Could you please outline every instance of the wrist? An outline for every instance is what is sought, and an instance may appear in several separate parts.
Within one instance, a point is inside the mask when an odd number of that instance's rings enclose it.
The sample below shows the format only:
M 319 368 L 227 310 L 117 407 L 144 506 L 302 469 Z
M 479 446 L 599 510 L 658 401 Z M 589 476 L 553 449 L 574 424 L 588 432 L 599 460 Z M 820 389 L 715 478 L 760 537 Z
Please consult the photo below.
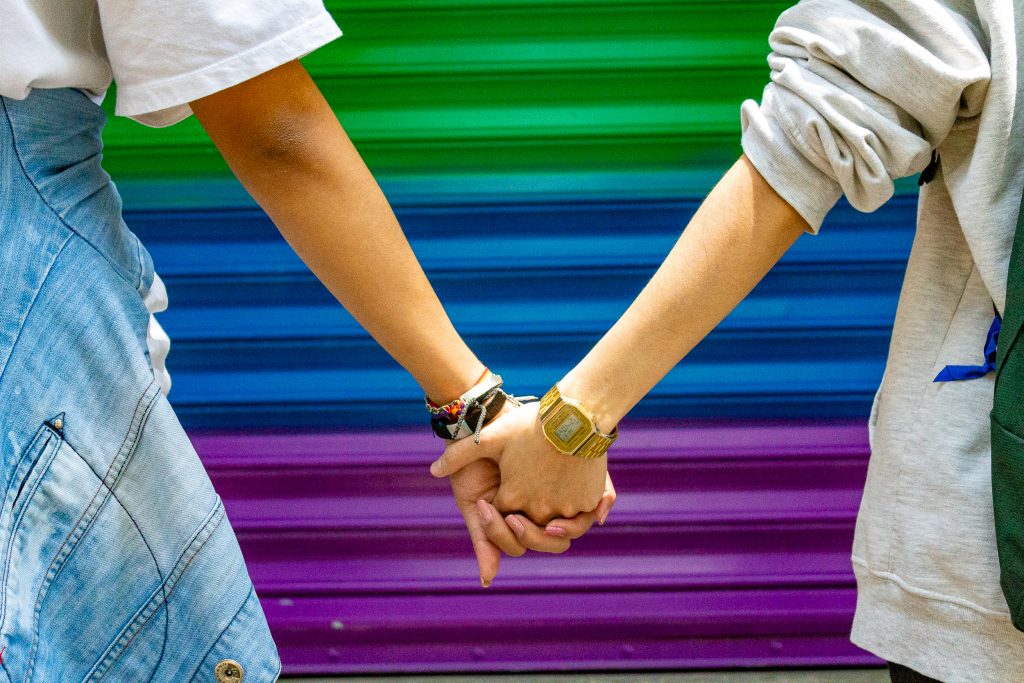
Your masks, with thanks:
M 428 382 L 422 382 L 421 387 L 428 400 L 438 405 L 444 405 L 458 398 L 482 379 L 487 374 L 487 368 L 477 359 L 473 357 L 472 361 L 460 363 L 444 370 Z
M 603 457 L 617 438 L 618 430 L 614 427 L 607 432 L 603 431 L 596 416 L 583 402 L 573 397 L 564 395 L 560 387 L 560 383 L 556 383 L 539 400 L 539 418 L 542 432 L 549 443 L 560 452 L 581 458 L 590 459 Z
M 430 422 L 431 428 L 436 436 L 449 440 L 456 440 L 472 434 L 476 443 L 480 444 L 480 430 L 500 414 L 509 396 L 502 389 L 502 378 L 485 367 L 475 382 L 458 397 L 444 404 L 435 403 L 429 396 L 425 396 L 425 405 L 431 415 Z
M 612 396 L 603 390 L 602 384 L 589 381 L 590 380 L 575 368 L 568 373 L 557 384 L 559 391 L 563 396 L 574 399 L 582 404 L 593 414 L 597 428 L 602 432 L 608 434 L 615 428 L 625 413 L 619 413 Z M 604 388 L 608 386 L 608 382 L 603 384 Z

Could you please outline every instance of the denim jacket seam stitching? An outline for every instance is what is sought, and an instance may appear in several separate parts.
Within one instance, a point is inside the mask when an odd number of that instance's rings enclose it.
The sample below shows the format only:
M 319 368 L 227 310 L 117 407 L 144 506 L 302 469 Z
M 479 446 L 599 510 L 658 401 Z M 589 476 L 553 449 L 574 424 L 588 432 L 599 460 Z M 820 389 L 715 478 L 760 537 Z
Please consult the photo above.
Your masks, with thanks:
M 6 621 L 7 613 L 6 614 L 7 583 L 10 567 L 10 552 L 13 545 L 17 521 L 12 513 L 10 531 L 5 547 L 3 559 L 4 564 L 2 582 L 3 593 L 0 597 L 0 626 Z M 45 450 L 49 445 L 49 434 L 46 442 L 41 446 L 37 446 L 38 439 L 48 431 L 40 427 L 37 434 L 26 448 L 24 453 L 18 464 L 20 466 L 27 454 L 39 449 L 40 453 L 39 459 L 45 456 Z
M 134 639 L 149 622 L 162 606 L 166 606 L 168 599 L 174 591 L 181 577 L 201 550 L 205 546 L 224 518 L 222 504 L 219 499 L 186 545 L 171 571 L 163 583 L 137 612 L 130 622 L 124 626 L 116 639 L 109 645 L 101 660 L 95 664 L 88 676 L 91 683 L 96 683 L 106 676 L 107 670 L 97 673 L 102 668 L 109 670 L 109 666 L 116 662 Z M 133 628 L 135 632 L 121 645 L 117 645 Z M 165 620 L 165 646 L 167 624 Z M 151 608 L 149 615 L 144 613 Z M 162 594 L 163 600 L 157 600 Z
M 2 382 L 11 358 L 21 338 L 25 323 L 31 313 L 34 309 L 40 293 L 50 277 L 54 265 L 72 238 L 72 235 L 68 235 L 66 239 L 62 242 L 47 266 L 46 271 L 41 280 L 33 295 L 32 300 L 19 323 L 18 332 L 9 350 L 7 360 L 2 368 L 0 368 L 0 382 Z
M 203 664 L 220 641 L 236 620 L 238 616 L 249 600 L 255 589 L 253 585 L 250 585 L 249 589 L 238 608 L 221 631 L 216 636 L 208 649 L 201 658 L 197 659 L 199 663 L 189 680 L 191 683 L 199 673 Z
M 36 446 L 43 436 L 48 434 L 48 430 L 41 424 L 35 434 L 29 442 L 23 449 L 18 461 L 13 468 L 12 473 L 16 474 L 29 454 L 36 451 L 45 448 L 46 444 L 40 447 Z M 14 476 L 7 482 L 2 500 L 5 504 L 14 482 Z
M 151 546 L 139 526 L 138 522 L 121 500 L 115 490 L 110 489 L 109 495 L 121 508 L 132 522 L 151 557 L 158 576 L 160 579 L 160 585 L 158 588 L 162 593 L 167 579 L 163 574 Z M 100 482 L 101 487 L 107 486 L 100 477 L 98 473 L 88 461 L 83 458 L 82 459 Z M 167 633 L 167 625 L 165 620 L 165 635 L 162 643 L 160 656 L 157 661 L 161 658 L 166 647 Z
M 116 491 L 111 490 L 111 497 L 115 500 L 125 513 L 131 520 L 151 557 L 161 582 L 158 590 L 159 590 L 163 597 L 162 602 L 166 602 L 165 586 L 167 579 L 161 571 L 153 550 L 134 517 L 124 504 L 120 500 L 117 495 Z M 168 632 L 168 627 L 166 615 L 165 616 L 165 622 L 164 637 L 162 641 L 160 653 L 157 659 L 157 663 L 161 660 L 166 647 Z
M 101 481 L 101 485 L 96 491 L 69 534 L 65 538 L 45 573 L 36 598 L 33 614 L 33 624 L 37 618 L 42 599 L 63 568 L 67 559 L 91 527 L 109 498 L 108 494 L 96 505 L 96 501 L 105 484 L 108 491 L 112 492 L 135 450 L 144 425 L 155 402 L 156 394 L 149 399 L 143 412 L 139 415 L 139 408 L 155 384 L 153 379 L 139 398 L 133 413 L 132 419 L 121 445 Z M 29 653 L 26 677 L 30 678 L 34 664 L 34 656 L 36 651 L 37 633 L 33 632 Z M 106 484 L 115 465 L 118 469 L 112 484 Z M 67 542 L 77 534 L 70 548 Z
M 18 143 L 18 138 L 16 127 L 2 98 L 0 98 L 0 104 L 10 127 L 13 144 L 13 149 L 23 176 L 33 189 L 36 196 L 61 224 L 72 233 L 80 238 L 109 263 L 118 276 L 137 291 L 141 289 L 141 274 L 139 283 L 134 283 L 123 276 L 106 254 L 102 251 L 77 229 L 65 220 L 64 216 L 48 201 L 36 182 L 28 171 Z M 141 254 L 136 254 L 137 258 L 141 258 Z
M 137 522 L 117 495 L 116 491 L 110 490 L 109 497 L 112 498 L 131 520 L 149 553 L 160 580 L 160 584 L 157 589 L 162 595 L 165 589 L 166 579 L 161 571 L 152 548 L 139 527 Z M 167 635 L 168 633 L 166 619 L 165 621 L 164 637 L 161 647 L 160 655 L 157 660 L 159 662 L 166 647 Z M 99 475 L 88 461 L 83 458 L 82 459 L 93 472 L 100 481 L 100 488 L 107 488 L 106 484 L 100 479 Z M 147 605 L 157 596 L 155 591 L 154 596 L 147 601 Z M 126 628 L 132 625 L 130 621 Z M 166 599 L 166 593 L 163 598 Z
M 6 485 L 3 497 L 0 501 L 6 508 L 6 502 L 14 482 L 14 476 L 21 470 L 22 465 L 31 454 L 37 451 L 43 452 L 49 444 L 49 439 L 52 435 L 41 425 L 29 443 L 23 448 L 20 456 L 12 471 L 13 475 Z M 0 590 L 2 594 L 0 598 L 0 626 L 3 625 L 6 615 L 5 610 L 7 578 L 9 571 L 9 564 L 8 559 L 10 546 L 13 541 L 13 534 L 11 534 L 4 545 L 4 551 L 0 559 L 2 563 L 2 572 L 0 572 Z M 12 501 L 11 514 L 9 525 L 12 530 L 15 525 L 15 520 L 13 512 L 16 501 Z M 40 446 L 38 444 L 44 435 L 47 435 L 47 441 Z
M 131 230 L 135 247 L 135 254 L 139 269 L 138 282 L 135 289 L 142 298 L 147 293 L 144 287 L 147 268 L 142 253 L 143 246 L 141 240 Z

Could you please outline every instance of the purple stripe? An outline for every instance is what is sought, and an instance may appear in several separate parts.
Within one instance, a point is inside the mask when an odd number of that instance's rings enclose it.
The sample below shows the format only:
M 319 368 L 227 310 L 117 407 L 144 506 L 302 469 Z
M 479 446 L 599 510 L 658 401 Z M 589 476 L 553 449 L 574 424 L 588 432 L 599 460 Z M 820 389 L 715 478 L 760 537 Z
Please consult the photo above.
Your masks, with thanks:
M 811 589 L 796 591 L 667 591 L 439 596 L 402 596 L 365 600 L 342 597 L 322 600 L 263 601 L 289 673 L 518 670 L 677 668 L 849 664 L 878 664 L 878 660 L 850 644 L 847 637 L 855 593 L 850 589 Z
M 611 462 L 668 452 L 672 457 L 734 457 L 776 454 L 819 456 L 842 455 L 866 455 L 868 450 L 866 426 L 863 420 L 847 420 L 830 423 L 673 422 L 653 421 L 624 422 Z M 192 430 L 190 437 L 207 467 L 244 467 L 256 463 L 271 465 L 351 464 L 428 462 L 442 450 L 441 441 L 424 429 L 396 432 L 330 432 L 318 433 L 277 431 L 262 433 L 251 430 L 243 434 L 222 431 Z
M 192 439 L 225 503 L 289 673 L 324 673 L 814 665 L 879 663 L 847 641 L 855 593 L 849 557 L 853 526 L 868 456 L 865 424 L 638 422 L 624 424 L 610 463 L 620 497 L 607 525 L 576 541 L 570 553 L 507 558 L 492 589 L 480 590 L 471 550 L 446 482 L 431 478 L 426 468 L 439 451 L 441 442 L 424 431 L 392 433 L 191 433 Z

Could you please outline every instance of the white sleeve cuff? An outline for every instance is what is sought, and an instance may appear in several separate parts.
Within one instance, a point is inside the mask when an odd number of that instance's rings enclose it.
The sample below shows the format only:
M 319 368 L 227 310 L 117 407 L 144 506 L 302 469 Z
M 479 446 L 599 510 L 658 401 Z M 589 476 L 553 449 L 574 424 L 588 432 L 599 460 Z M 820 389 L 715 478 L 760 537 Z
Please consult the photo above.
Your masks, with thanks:
M 340 36 L 342 32 L 327 10 L 321 10 L 314 18 L 241 53 L 191 72 L 160 80 L 122 86 L 118 84 L 115 111 L 117 115 L 130 117 L 150 127 L 166 127 L 187 118 L 191 113 L 189 102 L 225 89 L 305 55 Z

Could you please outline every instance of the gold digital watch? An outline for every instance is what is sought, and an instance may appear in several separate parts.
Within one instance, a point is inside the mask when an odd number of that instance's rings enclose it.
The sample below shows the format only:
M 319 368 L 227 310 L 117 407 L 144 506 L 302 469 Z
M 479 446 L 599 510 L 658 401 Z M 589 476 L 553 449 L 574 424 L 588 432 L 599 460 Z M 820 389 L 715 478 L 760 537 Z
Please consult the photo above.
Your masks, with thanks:
M 617 427 L 608 434 L 602 433 L 597 426 L 593 414 L 579 402 L 572 399 L 562 397 L 556 384 L 541 399 L 539 405 L 539 416 L 545 437 L 560 452 L 584 458 L 596 458 L 604 455 L 618 436 Z

